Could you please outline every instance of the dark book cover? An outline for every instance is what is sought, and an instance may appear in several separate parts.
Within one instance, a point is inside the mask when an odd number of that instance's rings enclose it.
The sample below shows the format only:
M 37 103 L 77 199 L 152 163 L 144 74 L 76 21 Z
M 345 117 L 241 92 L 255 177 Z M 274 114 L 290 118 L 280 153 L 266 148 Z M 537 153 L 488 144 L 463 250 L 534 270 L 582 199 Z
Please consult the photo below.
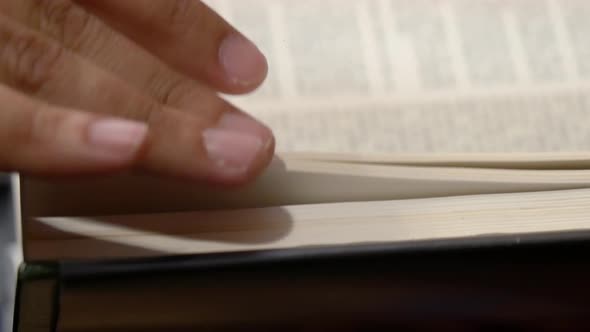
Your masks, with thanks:
M 93 262 L 61 262 L 56 265 L 32 265 L 23 269 L 19 285 L 19 307 L 15 332 L 144 331 L 357 331 L 398 329 L 432 331 L 448 330 L 483 331 L 509 330 L 514 331 L 583 330 L 590 328 L 590 290 L 587 286 L 590 279 L 590 267 L 587 256 L 589 245 L 584 238 L 566 239 L 521 238 L 517 241 L 497 238 L 457 241 L 315 248 Z M 26 311 L 26 301 L 38 303 L 35 315 Z M 34 315 L 39 321 L 33 325 L 31 319 Z

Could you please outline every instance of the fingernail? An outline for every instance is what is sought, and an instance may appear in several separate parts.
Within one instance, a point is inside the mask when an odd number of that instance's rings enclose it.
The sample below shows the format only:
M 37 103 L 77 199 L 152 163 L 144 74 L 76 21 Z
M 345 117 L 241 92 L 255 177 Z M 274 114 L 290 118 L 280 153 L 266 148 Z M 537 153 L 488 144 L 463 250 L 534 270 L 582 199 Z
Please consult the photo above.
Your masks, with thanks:
M 219 60 L 229 79 L 232 83 L 242 85 L 251 85 L 259 82 L 266 76 L 267 68 L 266 58 L 253 43 L 241 35 L 236 33 L 228 36 L 223 40 L 219 49 Z
M 272 132 L 264 125 L 252 118 L 239 112 L 227 112 L 222 115 L 215 128 L 226 129 L 258 137 L 262 142 L 264 147 L 268 147 L 272 141 L 273 137 Z
M 204 146 L 209 158 L 213 161 L 218 169 L 227 174 L 233 175 L 242 174 L 248 171 L 250 167 L 263 149 L 263 142 L 259 137 L 245 133 L 221 128 L 210 128 L 203 131 Z
M 137 151 L 145 139 L 148 128 L 146 124 L 134 121 L 119 119 L 100 119 L 90 125 L 88 131 L 88 140 L 90 144 L 101 151 L 101 153 L 117 158 L 127 158 L 133 156 Z

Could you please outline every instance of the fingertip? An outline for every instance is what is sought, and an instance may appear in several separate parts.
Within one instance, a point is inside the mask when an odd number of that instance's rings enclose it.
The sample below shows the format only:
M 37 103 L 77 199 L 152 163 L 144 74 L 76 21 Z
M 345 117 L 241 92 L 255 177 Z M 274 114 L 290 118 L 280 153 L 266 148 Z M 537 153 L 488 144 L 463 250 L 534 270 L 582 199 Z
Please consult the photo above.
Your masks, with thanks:
M 55 174 L 66 174 L 72 176 L 78 175 L 107 174 L 133 168 L 138 160 L 148 134 L 148 126 L 144 123 L 121 118 L 107 117 L 96 117 L 85 114 L 72 113 L 69 128 L 64 128 L 64 132 L 60 138 L 56 139 L 46 153 L 52 153 L 56 163 L 48 163 L 48 168 Z M 75 128 L 77 122 L 82 130 L 79 135 Z
M 237 109 L 231 106 L 231 110 L 224 113 L 222 115 L 219 119 L 216 125 L 218 128 L 222 128 L 249 134 L 260 138 L 264 145 L 268 146 L 272 143 L 274 143 L 274 136 L 272 130 L 264 124 L 252 117 L 248 114 Z
M 203 133 L 203 144 L 208 160 L 210 172 L 210 179 L 222 184 L 235 185 L 245 184 L 256 178 L 270 163 L 274 154 L 275 141 L 272 132 L 267 127 L 243 113 L 237 112 L 226 112 L 213 128 L 206 129 Z
M 123 119 L 113 118 L 106 118 L 93 121 L 89 124 L 87 131 L 87 140 L 91 149 L 95 156 L 115 162 L 125 163 L 133 160 L 138 153 L 146 138 L 148 130 L 148 126 L 145 123 Z
M 268 73 L 268 61 L 264 55 L 254 43 L 239 33 L 234 32 L 227 35 L 220 44 L 218 58 L 219 56 L 219 63 L 223 72 L 224 79 L 227 89 L 224 89 L 229 93 L 244 93 L 252 91 L 263 83 Z

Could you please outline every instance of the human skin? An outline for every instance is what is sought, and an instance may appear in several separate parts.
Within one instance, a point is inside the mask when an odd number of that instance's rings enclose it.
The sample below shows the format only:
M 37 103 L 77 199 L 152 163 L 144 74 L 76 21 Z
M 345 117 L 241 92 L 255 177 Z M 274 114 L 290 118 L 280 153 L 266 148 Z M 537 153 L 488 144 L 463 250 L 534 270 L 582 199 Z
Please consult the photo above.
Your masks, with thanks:
M 266 77 L 268 66 L 265 58 L 253 43 L 200 1 L 190 0 L 0 0 L 0 148 L 0 171 L 51 177 L 110 173 L 125 170 L 147 172 L 199 182 L 233 185 L 244 184 L 256 178 L 270 162 L 274 153 L 274 139 L 271 130 L 220 97 L 219 93 L 238 94 L 253 91 Z

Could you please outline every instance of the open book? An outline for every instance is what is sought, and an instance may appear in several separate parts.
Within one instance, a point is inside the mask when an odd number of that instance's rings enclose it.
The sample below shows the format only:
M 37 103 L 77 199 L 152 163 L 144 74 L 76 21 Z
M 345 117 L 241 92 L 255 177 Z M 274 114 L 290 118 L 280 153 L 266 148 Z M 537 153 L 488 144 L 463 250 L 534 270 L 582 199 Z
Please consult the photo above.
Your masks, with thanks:
M 518 1 L 470 0 L 375 0 L 333 1 L 211 0 L 212 5 L 255 40 L 269 57 L 270 69 L 267 83 L 253 96 L 239 97 L 232 100 L 270 125 L 276 132 L 279 151 L 411 153 L 481 153 L 590 151 L 590 135 L 587 124 L 590 119 L 588 85 L 590 77 L 590 64 L 588 60 L 590 25 L 590 5 L 585 0 L 522 0 Z
M 264 86 L 252 95 L 226 97 L 273 128 L 277 138 L 278 157 L 260 179 L 245 188 L 229 191 L 134 174 L 60 182 L 20 177 L 19 203 L 25 264 L 22 271 L 18 320 L 20 331 L 189 330 L 294 324 L 360 322 L 434 322 L 442 317 L 497 320 L 526 318 L 537 323 L 559 317 L 570 323 L 579 308 L 587 308 L 589 269 L 565 278 L 559 274 L 568 264 L 544 271 L 554 248 L 542 254 L 526 254 L 513 267 L 501 259 L 451 258 L 413 256 L 392 262 L 374 254 L 394 248 L 440 248 L 440 244 L 519 244 L 539 240 L 587 239 L 590 228 L 590 2 L 584 0 L 299 0 L 208 0 L 209 4 L 258 43 L 270 60 L 270 75 Z M 362 259 L 309 261 L 320 252 L 332 255 L 367 253 Z M 528 290 L 529 279 L 549 293 Z M 450 303 L 442 314 L 434 309 L 433 304 Z M 483 297 L 489 307 L 475 306 Z M 514 273 L 522 279 L 512 284 Z M 455 276 L 442 271 L 460 271 Z M 295 256 L 299 262 L 285 263 Z
M 209 4 L 254 39 L 269 56 L 270 76 L 266 84 L 252 96 L 228 98 L 269 124 L 276 132 L 279 152 L 277 160 L 257 183 L 233 193 L 135 176 L 57 184 L 24 178 L 21 190 L 25 258 L 31 260 L 79 259 L 216 252 L 473 237 L 503 234 L 518 240 L 522 235 L 585 231 L 590 228 L 590 137 L 590 67 L 586 58 L 590 48 L 590 4 L 585 1 L 534 0 L 524 1 L 433 1 L 373 0 L 341 1 L 212 0 Z

